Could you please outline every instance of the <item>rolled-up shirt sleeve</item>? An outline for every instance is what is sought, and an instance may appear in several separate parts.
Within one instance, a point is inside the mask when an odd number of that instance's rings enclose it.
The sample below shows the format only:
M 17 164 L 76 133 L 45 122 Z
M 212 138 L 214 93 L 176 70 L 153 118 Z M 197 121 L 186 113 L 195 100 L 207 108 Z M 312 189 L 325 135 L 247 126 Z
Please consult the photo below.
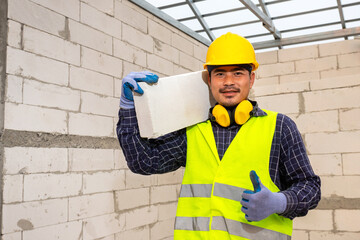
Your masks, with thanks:
M 127 162 L 128 167 L 132 172 L 145 175 L 155 174 L 159 174 L 174 171 L 183 166 L 185 166 L 186 158 L 186 130 L 182 129 L 155 139 L 151 139 L 141 138 L 137 121 L 135 109 L 119 109 L 119 120 L 117 124 L 117 136 Z

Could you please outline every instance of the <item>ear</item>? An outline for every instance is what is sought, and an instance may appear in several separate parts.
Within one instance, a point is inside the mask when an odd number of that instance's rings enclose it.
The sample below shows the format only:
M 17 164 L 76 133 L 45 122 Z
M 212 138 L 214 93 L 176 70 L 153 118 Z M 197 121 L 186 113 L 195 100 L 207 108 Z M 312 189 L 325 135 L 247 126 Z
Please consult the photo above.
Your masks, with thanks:
M 255 72 L 252 71 L 250 74 L 250 90 L 252 88 L 255 81 Z

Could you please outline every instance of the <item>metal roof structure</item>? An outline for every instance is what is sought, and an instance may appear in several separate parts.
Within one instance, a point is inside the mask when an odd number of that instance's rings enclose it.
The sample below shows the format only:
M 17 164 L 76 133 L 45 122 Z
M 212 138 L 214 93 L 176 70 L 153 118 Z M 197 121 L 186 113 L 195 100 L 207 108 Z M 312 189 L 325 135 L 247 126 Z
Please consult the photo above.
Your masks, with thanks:
M 227 32 L 231 32 L 236 33 L 248 39 L 253 45 L 256 50 L 265 49 L 279 49 L 293 45 L 341 39 L 347 39 L 360 34 L 360 0 L 166 0 L 128 0 L 150 12 L 161 19 L 208 46 L 215 38 Z

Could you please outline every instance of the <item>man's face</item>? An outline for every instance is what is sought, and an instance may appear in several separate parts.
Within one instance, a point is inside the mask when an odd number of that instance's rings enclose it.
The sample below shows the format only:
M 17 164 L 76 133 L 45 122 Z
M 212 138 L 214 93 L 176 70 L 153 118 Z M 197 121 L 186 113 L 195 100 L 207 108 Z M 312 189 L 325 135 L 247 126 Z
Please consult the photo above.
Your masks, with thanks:
M 211 71 L 211 78 L 208 79 L 208 83 L 210 87 L 212 94 L 217 102 L 221 105 L 226 107 L 230 107 L 235 106 L 248 97 L 250 90 L 254 84 L 255 76 L 254 72 L 249 73 L 246 69 L 236 66 L 221 66 Z

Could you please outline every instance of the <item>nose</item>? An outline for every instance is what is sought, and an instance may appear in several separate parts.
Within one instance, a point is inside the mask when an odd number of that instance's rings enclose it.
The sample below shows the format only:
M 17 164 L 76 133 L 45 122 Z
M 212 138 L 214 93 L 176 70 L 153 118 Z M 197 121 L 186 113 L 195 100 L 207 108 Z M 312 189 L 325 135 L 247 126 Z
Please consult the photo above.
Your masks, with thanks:
M 233 77 L 231 73 L 227 72 L 225 75 L 224 84 L 225 85 L 227 86 L 232 85 L 234 84 Z

